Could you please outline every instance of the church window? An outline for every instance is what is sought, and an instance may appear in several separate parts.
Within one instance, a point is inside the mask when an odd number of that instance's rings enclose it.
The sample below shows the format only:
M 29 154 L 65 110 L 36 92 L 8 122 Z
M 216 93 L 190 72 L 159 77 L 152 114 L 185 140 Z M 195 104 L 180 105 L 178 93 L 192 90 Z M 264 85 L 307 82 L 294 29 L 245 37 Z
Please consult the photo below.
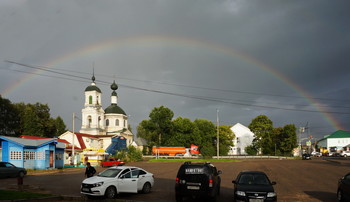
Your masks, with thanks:
M 124 120 L 124 129 L 126 126 L 126 120 Z
M 88 126 L 86 127 L 90 128 L 91 126 L 92 119 L 91 116 L 88 116 Z
M 119 126 L 119 119 L 116 119 L 115 124 L 117 126 Z
M 99 104 L 99 96 L 97 96 L 97 104 Z
M 89 96 L 89 104 L 92 104 L 92 101 L 93 97 L 91 96 Z
M 107 119 L 106 122 L 106 126 L 109 126 L 109 119 Z
M 98 120 L 98 129 L 100 126 L 101 117 L 99 115 Z

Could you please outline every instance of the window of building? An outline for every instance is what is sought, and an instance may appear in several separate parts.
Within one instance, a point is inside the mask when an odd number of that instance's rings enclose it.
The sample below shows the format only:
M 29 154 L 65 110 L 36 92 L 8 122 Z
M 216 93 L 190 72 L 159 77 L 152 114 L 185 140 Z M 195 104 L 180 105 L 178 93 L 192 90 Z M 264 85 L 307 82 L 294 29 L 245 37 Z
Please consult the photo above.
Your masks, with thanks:
M 109 126 L 109 119 L 106 119 L 106 126 Z
M 92 120 L 91 116 L 88 116 L 88 126 L 86 127 L 90 128 L 91 126 Z
M 44 152 L 37 152 L 37 160 L 45 160 L 45 157 Z
M 22 152 L 20 151 L 11 151 L 10 154 L 10 160 L 22 160 Z
M 89 96 L 89 104 L 92 104 L 93 97 L 91 96 Z
M 97 96 L 97 104 L 99 104 L 99 96 Z
M 33 151 L 24 151 L 24 160 L 35 160 L 35 152 Z
M 119 119 L 116 119 L 115 124 L 117 126 L 119 126 Z

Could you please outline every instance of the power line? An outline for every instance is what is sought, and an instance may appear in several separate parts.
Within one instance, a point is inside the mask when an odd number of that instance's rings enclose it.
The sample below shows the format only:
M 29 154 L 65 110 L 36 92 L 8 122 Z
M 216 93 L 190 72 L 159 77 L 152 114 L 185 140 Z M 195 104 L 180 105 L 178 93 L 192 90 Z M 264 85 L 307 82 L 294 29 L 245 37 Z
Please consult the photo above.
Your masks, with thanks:
M 215 88 L 201 87 L 197 86 L 180 84 L 164 82 L 156 81 L 150 81 L 139 79 L 129 78 L 117 76 L 113 76 L 104 74 L 94 74 L 98 76 L 98 75 L 110 78 L 115 78 L 133 81 L 152 83 L 162 84 L 165 85 L 182 87 L 198 89 L 215 91 L 220 92 L 226 92 L 243 94 L 258 95 L 280 97 L 292 98 L 305 99 L 305 97 L 288 95 L 265 93 L 251 92 L 234 90 L 226 89 L 219 89 Z M 44 66 L 37 66 L 25 64 L 13 61 L 5 60 L 5 62 L 34 69 L 39 69 L 41 70 L 64 75 L 71 76 L 73 75 L 71 75 L 54 71 L 52 69 L 61 71 L 72 72 L 82 74 L 90 74 L 88 73 L 79 71 L 75 71 L 66 69 L 55 68 Z M 343 100 L 328 98 L 312 97 L 312 99 L 317 100 L 331 101 L 344 102 L 350 102 L 350 100 Z M 88 79 L 90 78 L 82 77 L 81 78 Z M 80 76 L 75 76 L 78 77 Z
M 149 89 L 121 84 L 117 84 L 126 88 L 127 88 L 144 91 L 162 94 L 170 95 L 174 96 L 178 96 L 195 99 L 202 100 L 217 102 L 229 104 L 245 106 L 262 108 L 275 109 L 291 111 L 309 112 L 313 112 L 320 113 L 320 111 L 316 110 L 290 108 L 271 106 L 261 105 L 255 104 L 241 103 L 237 101 L 227 100 L 208 97 L 191 95 L 176 93 L 157 90 Z M 75 81 L 83 82 L 85 81 L 73 79 L 77 78 L 85 80 L 90 80 L 90 78 L 84 77 L 68 74 L 46 69 L 42 67 L 37 67 L 29 65 L 11 61 L 6 61 L 6 62 L 14 64 L 21 66 L 28 67 L 34 69 L 38 69 L 52 73 L 67 76 L 73 78 L 58 77 L 47 75 L 42 75 L 37 73 L 27 72 L 16 70 L 11 70 L 26 73 L 38 75 L 43 76 L 52 77 L 60 79 L 65 79 Z M 350 112 L 327 111 L 322 111 L 325 113 L 339 114 L 348 115 L 350 114 Z M 104 81 L 96 80 L 102 84 L 106 85 L 110 85 L 110 83 Z

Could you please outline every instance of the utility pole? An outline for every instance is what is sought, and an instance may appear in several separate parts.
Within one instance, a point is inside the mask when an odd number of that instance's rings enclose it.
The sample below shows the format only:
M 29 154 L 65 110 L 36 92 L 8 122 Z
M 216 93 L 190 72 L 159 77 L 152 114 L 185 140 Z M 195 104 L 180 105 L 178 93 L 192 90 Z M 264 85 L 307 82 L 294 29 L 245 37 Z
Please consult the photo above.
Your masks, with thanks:
M 73 166 L 75 166 L 75 152 L 74 154 L 75 150 L 74 150 L 75 148 L 75 142 L 74 144 L 75 136 L 75 132 L 74 134 L 75 127 L 74 129 L 75 125 L 75 114 L 73 111 L 73 119 L 72 126 L 73 134 L 72 138 L 73 136 L 72 145 L 72 154 Z
M 218 113 L 219 115 L 219 110 L 217 108 L 217 159 L 219 159 L 219 116 Z

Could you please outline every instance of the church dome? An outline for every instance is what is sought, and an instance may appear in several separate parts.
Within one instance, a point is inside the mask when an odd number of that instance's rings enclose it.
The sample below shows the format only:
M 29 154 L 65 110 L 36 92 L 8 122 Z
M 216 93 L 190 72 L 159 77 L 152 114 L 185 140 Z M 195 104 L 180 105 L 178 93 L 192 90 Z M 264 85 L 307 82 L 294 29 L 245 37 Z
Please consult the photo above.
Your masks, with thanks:
M 116 104 L 111 104 L 110 106 L 105 109 L 105 114 L 122 114 L 126 115 L 126 114 L 122 108 L 121 108 Z
M 91 85 L 89 86 L 85 89 L 85 93 L 87 91 L 96 91 L 100 93 L 102 93 L 100 89 L 95 85 Z

